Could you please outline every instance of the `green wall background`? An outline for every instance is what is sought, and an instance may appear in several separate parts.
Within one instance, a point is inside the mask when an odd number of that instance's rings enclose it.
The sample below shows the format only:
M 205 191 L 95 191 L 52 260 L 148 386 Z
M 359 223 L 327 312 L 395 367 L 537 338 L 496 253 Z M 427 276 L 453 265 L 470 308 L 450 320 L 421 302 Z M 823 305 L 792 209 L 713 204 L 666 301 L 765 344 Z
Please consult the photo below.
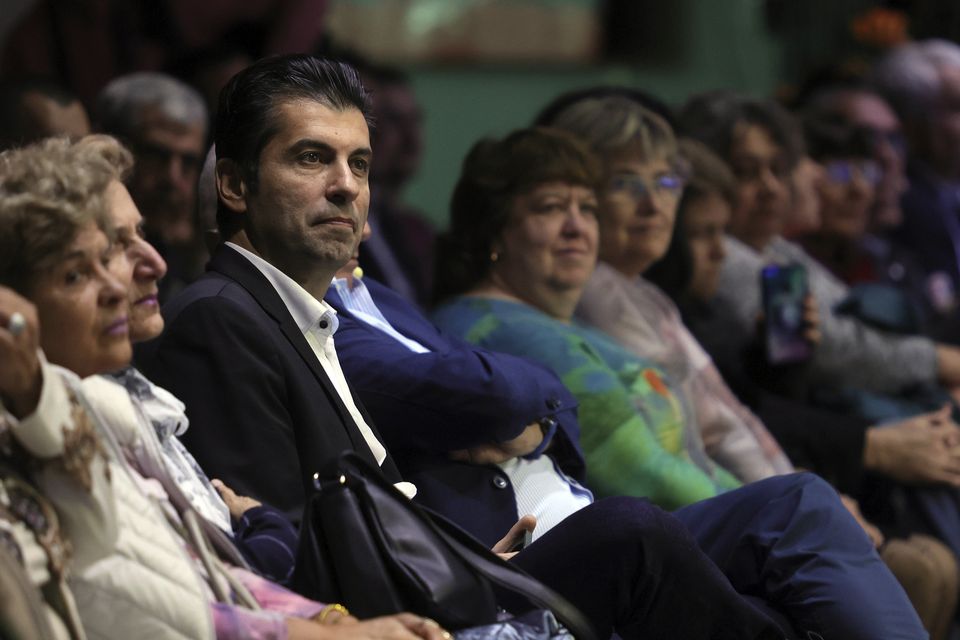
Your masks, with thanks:
M 595 84 L 623 84 L 644 88 L 672 104 L 680 103 L 692 92 L 724 87 L 768 96 L 782 79 L 783 49 L 764 24 L 764 0 L 654 0 L 684 4 L 676 14 L 684 17 L 681 24 L 669 26 L 679 40 L 676 59 L 655 65 L 607 65 L 577 68 L 440 67 L 410 69 L 414 87 L 424 110 L 424 156 L 420 171 L 405 193 L 406 201 L 420 209 L 439 229 L 446 226 L 448 203 L 462 160 L 471 145 L 483 136 L 499 136 L 528 124 L 543 105 L 561 92 Z

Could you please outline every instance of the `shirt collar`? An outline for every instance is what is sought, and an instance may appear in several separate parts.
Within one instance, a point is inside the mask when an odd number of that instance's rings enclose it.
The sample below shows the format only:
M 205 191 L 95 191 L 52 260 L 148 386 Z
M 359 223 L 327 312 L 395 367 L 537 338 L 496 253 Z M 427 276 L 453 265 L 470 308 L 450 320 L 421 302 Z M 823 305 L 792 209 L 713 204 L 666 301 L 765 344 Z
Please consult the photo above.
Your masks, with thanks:
M 267 278 L 278 294 L 302 333 L 313 332 L 327 338 L 336 331 L 338 324 L 335 310 L 324 301 L 316 299 L 295 281 L 273 265 L 257 255 L 231 242 L 224 243 L 246 258 Z

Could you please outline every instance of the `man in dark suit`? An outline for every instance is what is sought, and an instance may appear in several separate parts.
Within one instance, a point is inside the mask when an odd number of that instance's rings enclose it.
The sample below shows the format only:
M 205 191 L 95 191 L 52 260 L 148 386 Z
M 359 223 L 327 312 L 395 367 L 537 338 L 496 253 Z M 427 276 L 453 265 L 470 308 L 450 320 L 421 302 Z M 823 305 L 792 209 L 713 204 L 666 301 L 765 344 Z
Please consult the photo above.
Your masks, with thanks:
M 313 59 L 306 59 L 300 76 L 286 82 L 276 67 L 251 71 L 244 80 L 261 91 L 249 91 L 241 98 L 221 102 L 217 131 L 218 226 L 224 243 L 213 257 L 207 274 L 164 309 L 168 330 L 140 353 L 147 374 L 184 400 L 191 422 L 199 426 L 185 440 L 203 467 L 238 490 L 284 510 L 298 520 L 313 473 L 327 470 L 342 450 L 354 449 L 381 466 L 388 479 L 399 481 L 399 475 L 369 421 L 347 390 L 330 338 L 337 322 L 333 313 L 320 300 L 337 268 L 352 255 L 364 226 L 369 198 L 367 179 L 371 154 L 365 117 L 366 97 L 358 80 L 346 88 L 309 82 L 309 75 L 334 72 L 310 67 Z M 247 124 L 260 113 L 271 123 L 255 132 Z M 283 100 L 262 87 L 285 86 Z
M 583 486 L 585 463 L 580 447 L 575 398 L 550 369 L 524 358 L 493 352 L 440 333 L 410 302 L 372 278 L 353 279 L 350 265 L 339 273 L 325 299 L 338 313 L 337 349 L 349 382 L 377 423 L 404 477 L 418 486 L 417 501 L 443 514 L 489 545 L 496 543 L 520 516 L 533 512 L 538 519 L 536 535 L 592 501 L 591 493 Z

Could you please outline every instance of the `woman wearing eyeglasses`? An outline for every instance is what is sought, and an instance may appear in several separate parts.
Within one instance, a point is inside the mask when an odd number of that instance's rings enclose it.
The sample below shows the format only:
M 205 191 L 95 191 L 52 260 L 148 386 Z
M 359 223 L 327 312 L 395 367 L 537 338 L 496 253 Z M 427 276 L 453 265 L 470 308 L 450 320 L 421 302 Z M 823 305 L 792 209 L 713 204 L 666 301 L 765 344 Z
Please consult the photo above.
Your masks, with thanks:
M 876 133 L 830 116 L 816 113 L 805 119 L 804 128 L 809 155 L 823 169 L 815 187 L 820 223 L 817 228 L 798 238 L 804 249 L 851 289 L 851 302 L 845 306 L 882 329 L 935 336 L 940 329 L 933 297 L 937 293 L 927 285 L 926 279 L 913 257 L 897 250 L 871 232 L 877 198 L 885 178 L 881 165 L 874 159 Z
M 668 373 L 684 405 L 685 415 L 699 437 L 691 439 L 697 446 L 702 439 L 706 455 L 745 483 L 794 470 L 781 449 L 760 421 L 733 397 L 709 357 L 683 324 L 676 306 L 658 287 L 643 278 L 643 274 L 667 252 L 673 234 L 677 210 L 688 170 L 669 125 L 656 115 L 627 99 L 586 99 L 571 105 L 556 117 L 552 126 L 574 133 L 607 159 L 605 177 L 600 190 L 599 262 L 584 291 L 576 312 L 577 318 L 603 331 L 638 355 L 653 361 Z
M 815 185 L 820 220 L 818 227 L 801 237 L 801 243 L 808 252 L 847 284 L 877 280 L 881 276 L 861 248 L 861 241 L 868 230 L 871 209 L 875 200 L 876 189 L 883 177 L 879 164 L 873 158 L 871 139 L 868 132 L 828 117 L 810 117 L 803 123 L 809 156 L 823 168 Z

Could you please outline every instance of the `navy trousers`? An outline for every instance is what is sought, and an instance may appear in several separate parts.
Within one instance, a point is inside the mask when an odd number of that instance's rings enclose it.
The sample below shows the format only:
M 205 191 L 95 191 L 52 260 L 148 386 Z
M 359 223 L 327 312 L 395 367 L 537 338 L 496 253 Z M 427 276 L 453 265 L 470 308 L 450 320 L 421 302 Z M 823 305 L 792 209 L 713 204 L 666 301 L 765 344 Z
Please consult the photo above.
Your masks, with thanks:
M 673 512 L 697 540 L 699 546 L 716 564 L 740 593 L 758 596 L 785 614 L 802 636 L 859 640 L 924 639 L 928 636 L 902 588 L 880 558 L 864 532 L 839 501 L 835 490 L 816 475 L 804 473 L 767 479 Z
M 623 498 L 603 499 L 568 518 L 515 557 L 516 564 L 568 598 L 592 620 L 602 638 L 614 631 L 624 638 L 667 639 L 785 638 L 786 634 L 742 596 L 755 596 L 783 614 L 804 638 L 859 640 L 921 640 L 928 637 L 903 590 L 875 552 L 868 538 L 840 503 L 834 489 L 813 474 L 796 474 L 765 480 L 667 514 L 643 499 Z
M 646 640 L 782 640 L 785 636 L 773 622 L 735 591 L 728 580 L 700 549 L 691 535 L 678 520 L 647 501 L 633 498 L 609 498 L 597 502 L 573 514 L 514 557 L 514 563 L 567 598 L 585 614 L 595 627 L 599 638 L 609 638 L 614 631 L 623 639 L 642 638 Z

